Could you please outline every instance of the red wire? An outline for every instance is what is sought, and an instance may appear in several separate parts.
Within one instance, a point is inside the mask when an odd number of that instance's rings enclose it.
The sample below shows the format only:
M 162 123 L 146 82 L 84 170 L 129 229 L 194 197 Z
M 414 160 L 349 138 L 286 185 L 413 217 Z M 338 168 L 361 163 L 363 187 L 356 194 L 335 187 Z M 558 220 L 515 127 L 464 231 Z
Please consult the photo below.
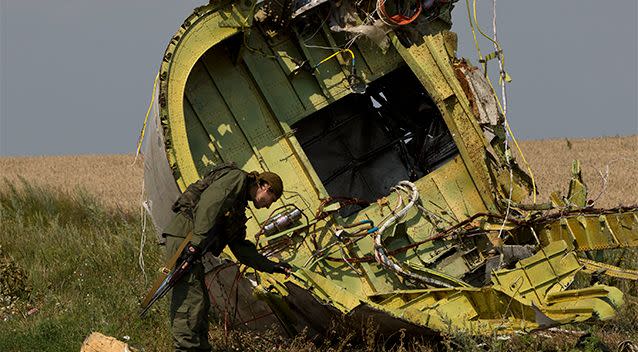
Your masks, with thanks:
M 422 8 L 420 1 L 417 1 L 418 8 L 412 16 L 408 17 L 401 14 L 396 14 L 391 16 L 386 13 L 385 8 L 385 0 L 380 0 L 379 6 L 379 10 L 383 16 L 392 22 L 397 25 L 406 25 L 412 22 L 421 14 Z

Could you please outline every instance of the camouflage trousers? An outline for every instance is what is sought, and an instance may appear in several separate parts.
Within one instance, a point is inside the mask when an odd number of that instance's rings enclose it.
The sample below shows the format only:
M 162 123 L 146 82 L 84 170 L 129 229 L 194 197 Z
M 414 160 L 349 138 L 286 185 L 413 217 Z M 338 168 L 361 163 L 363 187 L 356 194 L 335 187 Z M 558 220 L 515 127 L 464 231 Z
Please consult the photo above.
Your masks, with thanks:
M 173 288 L 171 299 L 169 316 L 174 349 L 176 351 L 211 351 L 211 346 L 208 340 L 208 313 L 210 306 L 210 302 L 204 279 L 204 269 L 202 264 L 199 262 L 194 264 L 190 272 L 179 280 Z M 183 239 L 178 237 L 170 236 L 166 236 L 166 255 L 168 259 L 175 253 Z

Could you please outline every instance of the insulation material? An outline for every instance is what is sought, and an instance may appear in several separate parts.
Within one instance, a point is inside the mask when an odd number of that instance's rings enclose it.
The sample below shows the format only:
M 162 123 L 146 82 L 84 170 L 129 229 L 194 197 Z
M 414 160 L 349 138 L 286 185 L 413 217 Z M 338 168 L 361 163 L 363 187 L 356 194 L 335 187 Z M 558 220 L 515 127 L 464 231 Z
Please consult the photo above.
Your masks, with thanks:
M 169 165 L 165 149 L 165 143 L 159 117 L 158 99 L 159 87 L 155 93 L 155 97 L 152 109 L 152 117 L 147 126 L 143 148 L 144 162 L 144 196 L 143 205 L 150 216 L 157 232 L 159 241 L 163 243 L 164 239 L 161 235 L 164 229 L 169 223 L 173 217 L 173 213 L 171 209 L 172 204 L 176 200 L 180 193 Z M 162 190 L 160 193 L 156 190 Z

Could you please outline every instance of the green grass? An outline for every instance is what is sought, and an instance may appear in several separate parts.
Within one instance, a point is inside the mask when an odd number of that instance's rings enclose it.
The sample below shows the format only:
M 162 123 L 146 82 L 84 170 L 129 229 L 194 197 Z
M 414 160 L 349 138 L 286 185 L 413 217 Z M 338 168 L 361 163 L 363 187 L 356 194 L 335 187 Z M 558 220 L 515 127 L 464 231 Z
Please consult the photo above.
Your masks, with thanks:
M 0 322 L 0 351 L 78 351 L 85 337 L 95 330 L 119 338 L 130 336 L 132 345 L 144 346 L 148 350 L 164 350 L 170 345 L 165 310 L 166 302 L 159 302 L 157 311 L 144 320 L 138 318 L 139 300 L 147 288 L 138 261 L 141 228 L 139 216 L 108 210 L 81 189 L 72 195 L 23 183 L 20 191 L 10 183 L 0 191 L 0 240 L 3 257 L 26 272 L 28 293 L 18 298 L 16 306 L 21 309 L 17 314 L 5 315 L 6 322 Z M 152 273 L 159 265 L 162 255 L 151 233 L 145 248 L 145 258 L 148 272 Z M 38 308 L 34 314 L 25 314 L 32 308 Z
M 0 287 L 14 289 L 9 294 L 14 302 L 12 310 L 0 311 L 0 351 L 78 351 L 84 339 L 94 330 L 119 339 L 129 335 L 131 346 L 148 351 L 171 351 L 167 312 L 167 298 L 162 299 L 144 321 L 138 318 L 139 302 L 149 286 L 138 265 L 141 230 L 139 215 L 108 209 L 81 189 L 71 194 L 29 185 L 23 180 L 20 188 L 8 183 L 0 189 L 0 269 L 3 275 L 0 279 Z M 517 336 L 505 341 L 492 337 L 476 337 L 457 332 L 443 334 L 438 341 L 404 338 L 398 333 L 394 341 L 380 340 L 371 325 L 356 331 L 335 324 L 328 336 L 314 342 L 302 334 L 294 338 L 284 338 L 274 334 L 237 331 L 224 332 L 222 323 L 213 323 L 210 338 L 217 351 L 487 351 L 573 351 L 577 337 L 545 332 L 534 335 Z M 614 350 L 618 342 L 637 337 L 638 304 L 636 283 L 604 278 L 603 283 L 616 285 L 625 292 L 625 303 L 616 318 L 606 322 L 564 327 L 568 329 L 590 330 L 592 335 L 579 350 L 596 351 L 596 341 L 603 341 Z M 155 243 L 155 233 L 148 231 L 144 254 L 149 281 L 154 280 L 154 274 L 161 263 L 163 252 Z M 607 261 L 634 268 L 638 267 L 638 250 L 612 251 Z M 580 279 L 586 285 L 590 279 L 586 276 Z

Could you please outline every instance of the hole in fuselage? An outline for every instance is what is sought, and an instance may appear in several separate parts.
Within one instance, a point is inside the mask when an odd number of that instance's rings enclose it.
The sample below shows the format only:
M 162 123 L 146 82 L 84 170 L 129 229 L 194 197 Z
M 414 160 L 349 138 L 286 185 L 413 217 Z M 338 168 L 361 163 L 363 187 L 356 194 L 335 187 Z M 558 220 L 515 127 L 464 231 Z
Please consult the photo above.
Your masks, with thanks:
M 419 81 L 408 67 L 402 67 L 369 84 L 365 94 L 351 94 L 296 123 L 293 127 L 297 138 L 329 194 L 334 197 L 353 197 L 371 201 L 387 195 L 391 187 L 403 180 L 416 180 L 431 172 L 459 152 L 438 109 Z M 341 215 L 346 216 L 359 210 L 355 205 L 342 210 Z

